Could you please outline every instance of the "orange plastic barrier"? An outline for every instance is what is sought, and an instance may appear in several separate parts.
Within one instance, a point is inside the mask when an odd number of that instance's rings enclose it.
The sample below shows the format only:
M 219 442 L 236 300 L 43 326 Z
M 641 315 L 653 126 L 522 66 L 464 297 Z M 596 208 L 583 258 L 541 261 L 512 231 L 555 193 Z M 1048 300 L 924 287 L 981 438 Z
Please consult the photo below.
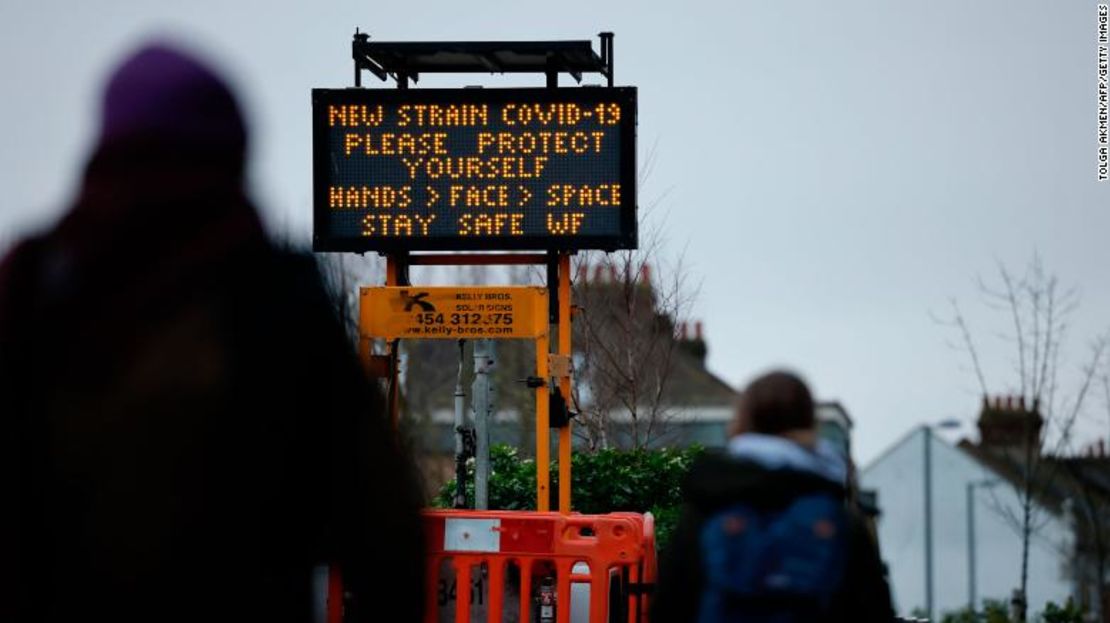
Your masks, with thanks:
M 532 621 L 539 623 L 571 623 L 572 586 L 589 585 L 588 619 L 590 623 L 615 622 L 646 623 L 648 599 L 656 576 L 654 525 L 650 514 L 567 515 L 542 512 L 426 510 L 423 517 L 428 553 L 426 622 L 438 622 L 448 597 L 454 598 L 454 623 L 470 623 L 473 598 L 482 599 L 487 622 Z M 508 604 L 507 596 L 515 587 L 516 603 Z M 453 569 L 454 582 L 446 578 Z

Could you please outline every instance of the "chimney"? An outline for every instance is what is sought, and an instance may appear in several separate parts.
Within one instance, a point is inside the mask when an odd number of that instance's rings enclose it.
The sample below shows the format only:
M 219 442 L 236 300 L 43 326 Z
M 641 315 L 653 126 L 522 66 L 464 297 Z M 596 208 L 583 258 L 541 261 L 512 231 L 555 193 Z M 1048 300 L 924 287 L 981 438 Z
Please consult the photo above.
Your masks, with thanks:
M 608 267 L 609 283 L 617 283 L 617 269 L 613 264 L 609 264 Z
M 690 354 L 703 368 L 707 354 L 707 345 L 703 337 L 703 324 L 700 320 L 693 323 L 694 334 L 692 340 L 689 332 L 690 328 L 688 322 L 683 321 L 678 324 L 681 329 L 681 340 L 678 344 L 678 348 Z
M 1043 420 L 1037 409 L 1026 409 L 1026 402 L 1023 397 L 1010 395 L 1005 397 L 995 396 L 992 400 L 985 396 L 978 420 L 978 426 L 980 433 L 980 446 L 987 447 L 1024 450 L 1027 441 L 1035 444 L 1040 437 Z
M 647 286 L 651 286 L 651 272 L 650 265 L 644 262 L 640 269 L 640 275 L 641 285 Z
M 577 264 L 575 277 L 576 281 L 583 285 L 585 285 L 588 279 L 588 275 L 589 269 L 588 265 L 584 262 Z
M 604 266 L 601 264 L 599 264 L 594 267 L 594 282 L 599 283 L 603 282 L 604 278 Z

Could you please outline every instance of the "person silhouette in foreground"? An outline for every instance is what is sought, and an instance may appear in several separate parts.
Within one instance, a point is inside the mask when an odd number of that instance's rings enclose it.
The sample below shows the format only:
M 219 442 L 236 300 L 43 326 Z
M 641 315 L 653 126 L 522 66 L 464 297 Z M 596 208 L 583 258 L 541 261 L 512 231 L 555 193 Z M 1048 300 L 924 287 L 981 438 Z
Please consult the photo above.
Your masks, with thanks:
M 684 485 L 684 509 L 661 561 L 658 596 L 650 612 L 655 623 L 685 622 L 892 621 L 894 615 L 881 561 L 863 520 L 846 500 L 847 465 L 840 453 L 818 441 L 814 402 L 804 381 L 789 372 L 772 372 L 752 380 L 742 394 L 725 453 L 707 455 L 693 466 Z
M 0 411 L 4 493 L 0 562 L 0 619 L 7 621 L 313 621 L 318 615 L 318 568 L 338 564 L 349 594 L 345 620 L 420 620 L 423 560 L 419 488 L 323 288 L 314 260 L 274 249 L 242 189 L 247 133 L 232 91 L 213 71 L 183 52 L 155 44 L 133 54 L 111 75 L 104 97 L 99 136 L 74 205 L 51 231 L 20 243 L 0 265 Z

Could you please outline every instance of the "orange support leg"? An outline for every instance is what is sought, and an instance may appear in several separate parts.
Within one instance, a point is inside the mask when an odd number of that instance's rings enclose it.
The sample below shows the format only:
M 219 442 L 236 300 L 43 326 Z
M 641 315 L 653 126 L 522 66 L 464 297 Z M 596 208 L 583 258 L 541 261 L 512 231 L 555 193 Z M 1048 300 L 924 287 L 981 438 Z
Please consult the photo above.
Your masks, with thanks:
M 556 571 L 557 575 L 556 582 L 556 623 L 570 623 L 571 603 L 571 583 L 570 578 L 574 562 L 573 560 L 562 559 L 556 562 Z
M 464 557 L 458 557 L 454 559 L 456 583 L 456 609 L 455 622 L 470 622 L 471 596 L 471 559 Z
M 570 255 L 563 252 L 558 259 L 558 294 L 559 300 L 558 321 L 558 354 L 569 358 L 571 354 L 571 337 L 572 331 L 571 308 Z M 571 511 L 572 423 L 568 422 L 565 426 L 559 429 L 559 511 L 568 515 Z M 568 406 L 572 404 L 571 395 L 571 378 L 567 376 L 559 379 L 560 390 L 567 402 Z
M 328 567 L 327 580 L 326 615 L 326 623 L 342 623 L 343 617 L 343 589 L 342 578 L 340 568 L 337 564 L 333 564 Z
M 549 341 L 548 336 L 544 334 L 536 339 L 536 359 L 537 377 L 544 379 L 544 383 L 536 389 L 536 449 L 535 453 L 537 473 L 537 510 L 542 512 L 549 511 L 550 503 L 550 435 L 548 374 L 548 363 Z
M 488 623 L 501 623 L 504 597 L 504 577 L 505 561 L 502 559 L 495 559 L 488 562 L 488 577 L 487 596 L 488 594 L 487 619 Z M 521 620 L 525 620 L 522 616 Z
M 519 613 L 520 621 L 531 621 L 532 597 L 532 568 L 533 560 L 530 558 L 524 558 L 519 561 L 520 569 L 520 600 Z

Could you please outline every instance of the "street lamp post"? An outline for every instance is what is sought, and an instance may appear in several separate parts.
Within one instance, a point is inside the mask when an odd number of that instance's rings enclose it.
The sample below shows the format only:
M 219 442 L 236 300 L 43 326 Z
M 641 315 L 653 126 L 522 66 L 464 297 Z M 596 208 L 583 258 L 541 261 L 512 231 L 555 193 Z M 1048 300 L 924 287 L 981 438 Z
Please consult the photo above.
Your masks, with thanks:
M 924 434 L 924 512 L 925 518 L 924 525 L 925 569 L 925 586 L 926 614 L 931 621 L 933 617 L 933 555 L 932 532 L 932 491 L 931 474 L 932 470 L 931 451 L 932 430 L 926 425 L 923 430 Z
M 932 428 L 945 429 L 951 429 L 960 427 L 960 421 L 953 419 L 947 419 L 931 425 L 925 423 L 922 427 L 924 435 L 923 459 L 924 507 L 924 546 L 925 568 L 925 608 L 929 619 L 933 621 L 934 615 L 933 557 L 932 468 Z
M 969 610 L 974 613 L 977 599 L 976 590 L 976 552 L 974 506 L 975 499 L 974 492 L 976 487 L 990 488 L 999 482 L 995 478 L 976 481 L 969 481 L 966 485 L 967 521 L 968 577 L 968 596 Z

